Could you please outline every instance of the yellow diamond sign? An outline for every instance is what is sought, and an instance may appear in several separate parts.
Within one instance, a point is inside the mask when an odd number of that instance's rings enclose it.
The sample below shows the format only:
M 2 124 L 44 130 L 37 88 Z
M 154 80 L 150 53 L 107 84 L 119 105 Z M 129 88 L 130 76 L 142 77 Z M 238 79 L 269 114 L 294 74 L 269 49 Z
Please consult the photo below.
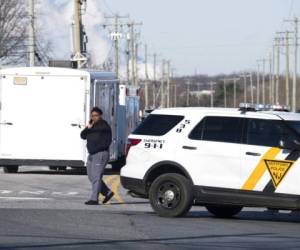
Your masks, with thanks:
M 290 169 L 294 162 L 292 161 L 288 161 L 270 160 L 265 160 L 266 165 L 269 172 L 271 176 L 274 186 L 277 187 L 283 179 L 287 173 L 289 169 Z

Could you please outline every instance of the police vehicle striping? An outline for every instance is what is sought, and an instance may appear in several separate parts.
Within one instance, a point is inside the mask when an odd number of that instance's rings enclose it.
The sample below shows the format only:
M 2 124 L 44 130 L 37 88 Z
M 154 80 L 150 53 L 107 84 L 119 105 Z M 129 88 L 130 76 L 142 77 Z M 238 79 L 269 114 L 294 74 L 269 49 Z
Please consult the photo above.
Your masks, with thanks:
M 253 190 L 256 185 L 264 174 L 266 170 L 265 159 L 275 159 L 275 158 L 281 150 L 282 149 L 276 148 L 270 148 L 260 160 L 258 164 L 254 169 L 253 171 L 247 180 L 242 187 L 242 189 L 247 190 Z

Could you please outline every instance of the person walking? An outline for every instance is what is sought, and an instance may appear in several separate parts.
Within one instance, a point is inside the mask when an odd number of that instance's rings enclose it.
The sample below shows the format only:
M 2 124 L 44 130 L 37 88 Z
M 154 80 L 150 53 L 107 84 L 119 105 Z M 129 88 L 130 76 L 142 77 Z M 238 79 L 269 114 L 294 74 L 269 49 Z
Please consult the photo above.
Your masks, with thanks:
M 99 205 L 99 196 L 100 192 L 105 198 L 102 202 L 104 204 L 108 202 L 115 194 L 110 190 L 102 179 L 106 165 L 109 159 L 109 147 L 112 141 L 112 135 L 111 128 L 107 122 L 102 118 L 103 111 L 98 107 L 94 107 L 91 111 L 91 118 L 88 125 L 82 131 L 80 135 L 82 139 L 87 140 L 87 149 L 89 154 L 87 160 L 87 171 L 88 177 L 92 185 L 92 190 L 91 195 L 89 200 L 84 203 L 87 205 Z

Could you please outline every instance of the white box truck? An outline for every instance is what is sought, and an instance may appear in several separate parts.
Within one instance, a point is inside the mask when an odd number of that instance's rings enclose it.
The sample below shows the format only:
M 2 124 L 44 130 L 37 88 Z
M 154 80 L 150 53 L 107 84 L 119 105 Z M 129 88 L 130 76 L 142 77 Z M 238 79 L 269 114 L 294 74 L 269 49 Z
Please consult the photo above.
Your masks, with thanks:
M 120 119 L 122 112 L 119 97 L 120 86 L 118 81 L 113 73 L 62 68 L 40 67 L 28 67 L 24 68 L 13 68 L 0 70 L 0 166 L 4 167 L 4 172 L 17 172 L 20 165 L 31 166 L 48 166 L 52 168 L 79 167 L 85 166 L 87 157 L 86 144 L 80 137 L 80 133 L 89 120 L 90 111 L 93 106 L 99 106 L 103 111 L 104 118 L 111 125 L 113 138 L 110 150 L 110 162 L 118 167 L 123 163 L 124 159 L 127 133 L 121 133 L 126 129 L 125 120 Z

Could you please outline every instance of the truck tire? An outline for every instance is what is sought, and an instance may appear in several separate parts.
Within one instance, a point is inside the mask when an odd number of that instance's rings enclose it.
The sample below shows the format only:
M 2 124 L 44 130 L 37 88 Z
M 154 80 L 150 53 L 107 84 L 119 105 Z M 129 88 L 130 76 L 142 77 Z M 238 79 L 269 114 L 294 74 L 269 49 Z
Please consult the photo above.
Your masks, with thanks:
M 9 166 L 3 166 L 3 169 L 4 173 L 17 173 L 19 168 L 20 167 L 16 165 L 13 165 Z
M 150 203 L 155 212 L 160 216 L 165 217 L 179 217 L 185 215 L 190 209 L 192 205 L 193 199 L 193 193 L 192 184 L 187 178 L 182 175 L 174 173 L 164 174 L 155 179 L 150 188 L 149 195 Z
M 208 211 L 217 217 L 222 218 L 228 218 L 232 217 L 237 214 L 241 211 L 243 207 L 241 206 L 237 206 L 219 205 L 207 205 L 206 207 Z

